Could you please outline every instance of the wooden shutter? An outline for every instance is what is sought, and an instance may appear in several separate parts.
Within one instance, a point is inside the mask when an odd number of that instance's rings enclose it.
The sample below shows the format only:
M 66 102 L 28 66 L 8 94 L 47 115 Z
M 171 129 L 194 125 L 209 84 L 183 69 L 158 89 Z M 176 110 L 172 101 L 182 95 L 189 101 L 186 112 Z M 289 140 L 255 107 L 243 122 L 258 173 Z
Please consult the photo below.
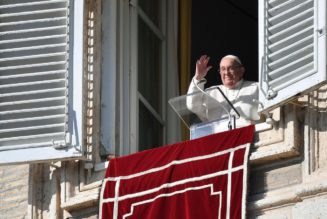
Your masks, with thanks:
M 326 5 L 325 1 L 311 0 L 261 0 L 259 3 L 259 79 L 260 88 L 259 97 L 263 111 L 270 110 L 291 99 L 318 86 L 326 80 L 326 29 L 325 25 L 326 21 Z
M 25 162 L 77 157 L 82 155 L 82 74 L 83 64 L 82 59 L 83 55 L 83 1 L 57 0 L 1 0 L 0 5 L 0 163 Z

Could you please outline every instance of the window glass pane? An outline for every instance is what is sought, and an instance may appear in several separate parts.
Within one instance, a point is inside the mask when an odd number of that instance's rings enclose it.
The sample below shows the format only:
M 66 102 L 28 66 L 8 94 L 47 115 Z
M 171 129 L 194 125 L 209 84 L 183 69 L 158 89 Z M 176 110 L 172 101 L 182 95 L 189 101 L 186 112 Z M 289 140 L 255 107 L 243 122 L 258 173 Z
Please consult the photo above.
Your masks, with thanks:
M 162 134 L 163 130 L 162 126 L 147 109 L 141 101 L 139 103 L 139 151 L 140 151 L 156 147 L 162 145 Z
M 161 113 L 161 80 L 161 42 L 142 20 L 143 19 L 139 19 L 138 42 L 138 90 L 159 114 Z
M 158 27 L 160 27 L 159 22 L 160 22 L 161 12 L 160 8 L 161 2 L 160 0 L 140 0 L 138 1 L 139 5 L 142 9 L 147 15 L 156 25 Z

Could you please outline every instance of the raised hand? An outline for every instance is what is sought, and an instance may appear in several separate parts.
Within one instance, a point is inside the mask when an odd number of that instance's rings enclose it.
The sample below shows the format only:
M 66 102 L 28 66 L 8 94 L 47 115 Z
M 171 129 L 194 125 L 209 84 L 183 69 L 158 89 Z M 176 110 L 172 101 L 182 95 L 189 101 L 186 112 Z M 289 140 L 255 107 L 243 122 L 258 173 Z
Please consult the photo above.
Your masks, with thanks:
M 213 67 L 212 66 L 208 66 L 208 63 L 210 59 L 211 58 L 206 55 L 202 55 L 197 61 L 196 63 L 195 78 L 198 80 L 200 80 L 204 78 L 209 70 Z

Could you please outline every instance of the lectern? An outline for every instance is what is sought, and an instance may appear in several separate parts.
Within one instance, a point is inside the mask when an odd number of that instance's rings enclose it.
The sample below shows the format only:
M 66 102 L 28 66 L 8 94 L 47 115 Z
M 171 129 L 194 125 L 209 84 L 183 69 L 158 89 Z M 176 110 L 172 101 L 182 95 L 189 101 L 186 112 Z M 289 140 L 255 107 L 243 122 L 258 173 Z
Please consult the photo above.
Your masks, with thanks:
M 224 94 L 218 86 L 215 86 L 205 91 L 214 90 L 215 94 L 215 98 L 214 98 L 204 91 L 201 91 L 193 93 L 172 98 L 168 101 L 170 105 L 190 131 L 190 139 L 194 139 L 205 136 L 211 134 L 229 130 L 234 129 L 236 126 L 237 119 L 240 117 L 239 114 L 233 105 Z

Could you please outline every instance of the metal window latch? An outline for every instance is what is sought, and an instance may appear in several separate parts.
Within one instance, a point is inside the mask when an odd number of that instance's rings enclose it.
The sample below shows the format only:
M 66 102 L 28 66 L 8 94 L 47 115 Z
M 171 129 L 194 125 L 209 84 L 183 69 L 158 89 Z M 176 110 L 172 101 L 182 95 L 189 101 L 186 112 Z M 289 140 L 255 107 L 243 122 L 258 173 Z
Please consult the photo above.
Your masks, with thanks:
M 316 30 L 318 34 L 318 36 L 322 36 L 325 35 L 326 30 L 325 32 L 325 26 Z

